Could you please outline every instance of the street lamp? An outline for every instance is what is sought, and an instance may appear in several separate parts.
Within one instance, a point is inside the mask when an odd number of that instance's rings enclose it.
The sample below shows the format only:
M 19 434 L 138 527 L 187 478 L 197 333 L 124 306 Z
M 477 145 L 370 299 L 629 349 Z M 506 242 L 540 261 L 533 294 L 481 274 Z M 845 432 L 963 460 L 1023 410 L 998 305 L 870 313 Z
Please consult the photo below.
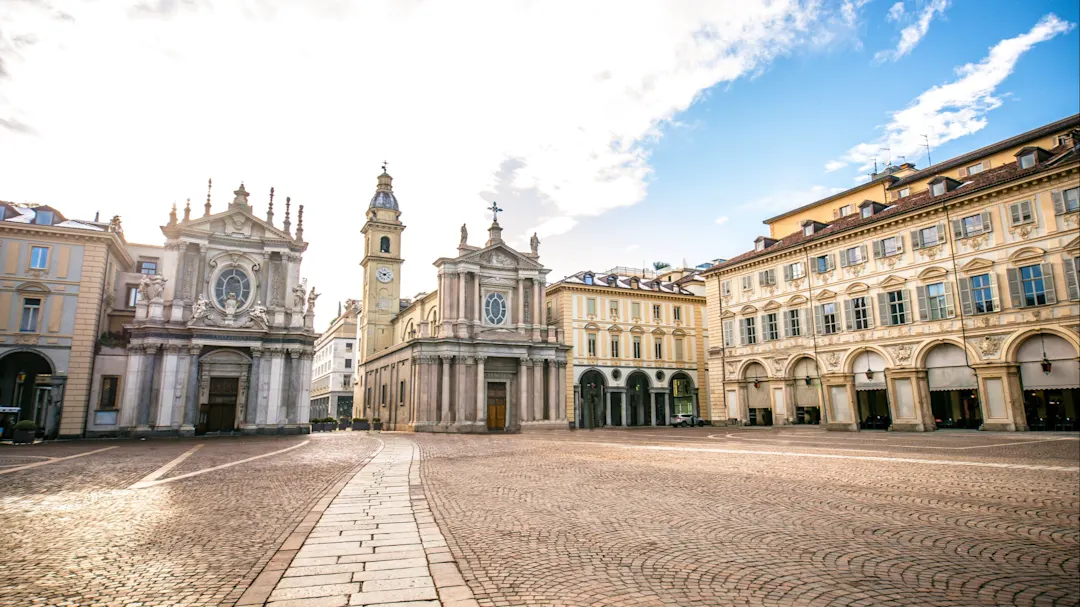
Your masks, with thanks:
M 1045 343 L 1043 335 L 1040 330 L 1040 338 L 1042 347 L 1043 355 L 1042 360 L 1040 364 L 1041 368 L 1045 375 L 1050 375 L 1052 371 L 1052 362 L 1048 359 L 1047 354 L 1045 350 Z
M 864 353 L 866 357 L 867 361 L 867 370 L 865 371 L 865 375 L 868 381 L 872 381 L 874 377 L 874 371 L 870 367 L 870 360 L 868 354 L 868 350 L 864 349 Z
M 812 385 L 812 378 L 807 374 L 804 381 L 805 381 L 806 386 L 808 386 L 808 387 Z

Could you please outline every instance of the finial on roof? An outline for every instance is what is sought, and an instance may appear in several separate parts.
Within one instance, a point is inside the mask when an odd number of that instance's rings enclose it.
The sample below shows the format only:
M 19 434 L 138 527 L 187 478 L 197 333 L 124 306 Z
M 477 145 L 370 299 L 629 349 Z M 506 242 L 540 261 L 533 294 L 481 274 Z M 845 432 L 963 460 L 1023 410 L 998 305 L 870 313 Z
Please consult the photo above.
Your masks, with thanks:
M 191 205 L 190 197 L 186 201 L 184 212 L 183 222 L 187 222 L 190 221 Z
M 497 203 L 493 201 L 492 205 L 489 209 L 493 214 L 493 222 L 489 228 L 489 238 L 485 246 L 490 246 L 494 244 L 502 242 L 501 234 L 503 230 L 497 221 L 497 213 L 504 210 L 497 206 Z
M 177 207 L 175 201 L 172 205 L 171 210 L 169 214 L 169 220 L 168 225 L 172 226 L 177 224 Z
M 275 188 L 271 186 L 270 192 L 268 208 L 266 218 L 267 223 L 273 225 L 273 201 L 275 192 Z
M 212 181 L 211 177 L 208 181 L 208 187 L 204 216 L 209 216 L 211 213 L 211 197 Z
M 283 225 L 283 229 L 286 233 L 290 233 L 291 226 L 290 215 L 291 197 L 287 197 L 286 200 L 285 215 Z
M 490 209 L 493 213 L 493 223 L 497 223 L 497 216 L 498 212 L 502 212 L 504 210 L 497 206 L 497 204 L 494 200 Z
M 241 206 L 250 211 L 248 200 L 249 193 L 247 192 L 243 182 L 242 182 L 237 190 L 234 191 L 234 199 L 230 206 Z
M 298 211 L 298 218 L 295 241 L 303 241 L 303 217 L 304 205 L 300 204 Z

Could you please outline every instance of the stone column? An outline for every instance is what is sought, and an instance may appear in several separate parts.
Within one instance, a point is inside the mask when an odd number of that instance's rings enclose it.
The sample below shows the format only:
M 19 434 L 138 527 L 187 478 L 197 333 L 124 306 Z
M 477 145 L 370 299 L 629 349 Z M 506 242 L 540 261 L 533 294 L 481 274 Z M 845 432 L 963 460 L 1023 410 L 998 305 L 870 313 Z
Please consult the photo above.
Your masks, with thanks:
M 543 359 L 533 359 L 533 366 L 532 393 L 532 421 L 540 421 L 544 419 L 544 368 L 545 364 Z
M 452 413 L 455 424 L 461 424 L 467 421 L 466 410 L 469 408 L 465 406 L 466 400 L 466 380 L 467 366 L 472 363 L 464 356 L 455 356 L 454 363 L 456 379 L 455 386 L 455 396 L 453 409 Z M 464 290 L 460 291 L 463 295 Z
M 520 423 L 525 424 L 523 423 L 529 420 L 528 393 L 528 370 L 532 362 L 529 358 L 524 357 L 520 359 L 518 378 L 519 384 L 519 409 Z M 519 291 L 520 289 L 520 281 L 519 283 Z
M 300 387 L 301 394 L 300 401 L 300 405 L 296 422 L 304 426 L 310 421 L 310 408 L 312 368 L 313 351 L 301 352 L 300 361 L 301 382 Z
M 418 356 L 413 355 L 410 359 L 409 384 L 407 388 L 408 416 L 408 423 L 411 424 L 415 423 L 416 419 L 417 394 L 418 378 Z
M 559 375 L 558 362 L 554 359 L 547 359 L 548 384 L 547 395 L 546 401 L 547 405 L 545 420 L 554 421 L 560 419 L 559 411 L 558 388 L 558 381 Z
M 428 400 L 425 406 L 428 416 L 427 421 L 431 424 L 436 424 L 438 421 L 438 412 L 440 385 L 439 382 L 439 358 L 435 356 L 428 356 Z
M 486 403 L 485 356 L 476 356 L 476 420 L 478 424 L 484 424 L 486 421 Z
M 656 392 L 650 391 L 649 394 L 649 405 L 651 408 L 652 426 L 657 426 L 657 415 L 656 396 Z
M 193 345 L 188 347 L 189 361 L 189 369 L 187 379 L 187 384 L 184 407 L 183 419 L 181 427 L 181 434 L 193 434 L 198 407 L 199 392 L 198 387 L 199 365 L 199 358 L 201 351 L 201 346 L 197 345 Z
M 450 424 L 451 416 L 450 375 L 452 356 L 446 355 L 441 356 L 442 366 L 441 415 L 440 424 L 446 425 Z
M 261 421 L 260 426 L 275 427 L 281 423 L 282 417 L 283 401 L 282 388 L 284 369 L 284 350 L 273 350 L 270 354 L 269 387 L 266 410 L 266 417 Z
M 197 273 L 196 283 L 191 294 L 192 300 L 197 299 L 198 295 L 202 293 L 203 287 L 209 278 L 206 274 L 207 268 L 207 258 L 208 244 L 199 244 L 199 262 Z M 213 293 L 207 293 L 207 297 L 211 297 Z
M 532 311 L 530 322 L 532 325 L 532 341 L 540 341 L 540 332 L 542 315 L 544 306 L 543 301 L 543 289 L 542 284 L 539 278 L 533 278 L 532 301 Z
M 269 270 L 271 253 L 265 250 L 262 257 L 263 261 L 259 269 L 259 283 L 257 292 L 258 294 L 257 299 L 263 303 L 263 305 L 269 306 L 269 299 L 270 295 L 269 290 Z
M 516 325 L 519 333 L 524 333 L 524 326 L 526 323 L 524 316 L 524 279 L 518 277 L 516 281 L 516 289 L 515 293 L 516 303 Z
M 157 408 L 154 424 L 156 429 L 163 429 L 172 427 L 174 421 L 173 416 L 175 403 L 178 396 L 177 391 L 177 377 L 179 370 L 179 355 L 180 345 L 169 344 L 163 348 L 161 380 L 158 397 Z
M 557 392 L 558 412 L 557 420 L 567 422 L 566 391 L 566 369 L 567 365 L 566 361 L 557 360 L 558 374 Z
M 153 382 L 156 369 L 156 353 L 158 348 L 158 344 L 146 344 L 144 347 L 146 354 L 145 366 L 141 381 L 139 401 L 139 413 L 137 423 L 140 430 L 149 430 L 149 426 L 151 419 L 151 408 L 153 397 Z
M 251 348 L 252 359 L 251 370 L 249 378 L 249 386 L 247 397 L 247 403 L 245 419 L 241 426 L 241 431 L 249 430 L 254 432 L 256 427 L 259 402 L 259 396 L 261 384 L 260 370 L 263 352 L 262 348 Z
M 664 402 L 664 421 L 666 426 L 670 422 L 672 410 L 671 409 L 672 404 L 669 395 L 666 393 L 662 392 L 660 393 L 665 395 Z
M 287 424 L 294 424 L 298 422 L 299 416 L 299 412 L 302 406 L 303 391 L 302 387 L 301 366 L 301 351 L 293 349 L 289 351 L 290 359 L 289 386 L 289 393 L 290 397 L 286 407 L 287 409 L 285 417 L 282 421 Z M 337 411 L 335 410 L 332 415 L 337 419 Z M 331 381 L 333 377 L 331 374 Z
M 119 426 L 123 429 L 129 429 L 135 427 L 139 422 L 139 417 L 141 409 L 142 376 L 146 362 L 145 351 L 140 345 L 128 345 L 127 350 L 127 363 L 124 381 L 126 389 L 124 388 L 121 408 Z
M 622 426 L 627 428 L 628 424 L 628 392 L 622 392 L 621 404 L 620 411 L 621 409 Z
M 605 416 L 605 426 L 611 426 L 611 393 L 610 389 L 603 389 L 604 394 Z
M 473 273 L 473 284 L 474 314 L 472 319 L 474 326 L 481 326 L 483 319 L 482 304 L 480 294 L 480 278 L 478 273 Z
M 466 313 L 466 277 L 467 275 L 465 270 L 459 270 L 457 276 L 457 292 L 458 296 L 457 317 L 457 323 L 458 325 L 456 333 L 459 338 L 463 338 L 468 337 Z
M 176 244 L 177 256 L 177 260 L 172 287 L 172 298 L 170 301 L 170 322 L 179 323 L 183 323 L 184 303 L 183 268 L 186 257 L 187 242 L 181 241 Z

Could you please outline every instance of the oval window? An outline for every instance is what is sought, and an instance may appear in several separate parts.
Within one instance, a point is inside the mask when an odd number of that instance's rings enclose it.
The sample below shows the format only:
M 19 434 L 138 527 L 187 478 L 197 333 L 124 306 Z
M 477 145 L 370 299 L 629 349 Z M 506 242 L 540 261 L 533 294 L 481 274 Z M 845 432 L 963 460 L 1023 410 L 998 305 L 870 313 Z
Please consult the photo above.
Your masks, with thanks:
M 486 297 L 484 303 L 484 309 L 485 319 L 488 324 L 495 325 L 505 324 L 507 308 L 506 301 L 503 295 L 499 293 L 489 293 Z
M 217 302 L 221 307 L 225 308 L 225 303 L 231 294 L 235 295 L 238 308 L 243 306 L 250 296 L 250 282 L 248 277 L 244 271 L 237 268 L 230 268 L 223 271 L 218 277 L 215 287 L 215 298 Z

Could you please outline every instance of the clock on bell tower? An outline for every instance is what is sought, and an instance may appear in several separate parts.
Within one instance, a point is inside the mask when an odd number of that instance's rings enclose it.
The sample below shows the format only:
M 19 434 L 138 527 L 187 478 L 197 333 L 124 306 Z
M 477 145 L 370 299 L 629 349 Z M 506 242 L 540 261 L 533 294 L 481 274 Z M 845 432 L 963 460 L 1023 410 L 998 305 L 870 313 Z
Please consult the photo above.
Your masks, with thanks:
M 364 255 L 360 263 L 364 270 L 363 303 L 359 329 L 363 347 L 363 357 L 365 361 L 371 354 L 393 346 L 393 336 L 391 330 L 391 320 L 398 313 L 400 304 L 400 268 L 403 260 L 400 256 L 401 234 L 406 227 L 400 221 L 400 209 L 392 188 L 392 177 L 386 172 L 385 163 L 382 172 L 378 177 L 378 183 L 366 213 L 366 220 L 361 231 L 364 236 Z

